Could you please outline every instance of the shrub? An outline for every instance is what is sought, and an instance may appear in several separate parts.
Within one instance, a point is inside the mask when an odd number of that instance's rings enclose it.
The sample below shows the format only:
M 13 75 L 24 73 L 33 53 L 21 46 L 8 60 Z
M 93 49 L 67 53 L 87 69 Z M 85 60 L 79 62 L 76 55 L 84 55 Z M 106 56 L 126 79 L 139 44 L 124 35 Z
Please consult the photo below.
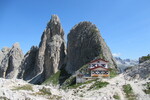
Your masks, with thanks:
M 112 98 L 119 100 L 120 100 L 120 96 L 117 94 L 116 94 L 112 96 L 114 97 Z
M 139 59 L 139 63 L 141 63 L 145 61 L 150 60 L 150 54 L 146 55 L 148 56 L 143 56 L 140 58 Z
M 123 91 L 125 92 L 126 96 L 129 100 L 136 100 L 136 98 L 133 92 L 133 90 L 130 84 L 126 84 L 128 85 L 123 85 Z
M 146 89 L 142 90 L 147 94 L 150 94 L 150 82 L 145 83 L 147 84 L 143 84 L 146 85 Z
M 50 90 L 51 89 L 48 89 L 44 87 L 43 88 L 38 90 L 40 91 L 35 94 L 42 95 L 51 95 L 52 94 Z
M 72 85 L 76 84 L 76 77 L 74 76 L 69 77 L 62 85 L 61 88 L 64 89 L 65 89 Z
M 115 77 L 118 75 L 117 70 L 112 68 L 109 68 L 110 74 L 110 78 L 114 78 Z

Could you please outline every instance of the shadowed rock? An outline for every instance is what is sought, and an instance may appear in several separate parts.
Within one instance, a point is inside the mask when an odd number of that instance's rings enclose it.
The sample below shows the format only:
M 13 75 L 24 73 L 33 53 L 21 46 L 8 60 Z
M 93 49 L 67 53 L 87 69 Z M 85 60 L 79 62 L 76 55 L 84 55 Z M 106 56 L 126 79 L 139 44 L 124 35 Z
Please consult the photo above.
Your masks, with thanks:
M 24 59 L 23 59 L 20 67 L 19 70 L 18 78 L 26 80 L 32 79 L 30 78 L 34 77 L 33 74 L 34 76 L 35 65 L 36 57 L 38 49 L 38 47 L 32 46 L 30 50 L 31 51 L 28 51 L 24 57 Z

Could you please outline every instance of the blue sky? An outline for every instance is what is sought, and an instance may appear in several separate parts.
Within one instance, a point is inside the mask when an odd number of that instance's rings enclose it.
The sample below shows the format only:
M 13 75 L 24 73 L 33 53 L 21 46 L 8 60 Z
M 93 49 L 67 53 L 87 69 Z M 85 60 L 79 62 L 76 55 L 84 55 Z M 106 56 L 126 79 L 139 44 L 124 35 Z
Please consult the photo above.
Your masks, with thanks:
M 0 0 L 0 48 L 6 46 L 11 47 L 13 43 L 18 42 L 20 43 L 22 49 L 25 53 L 29 50 L 32 45 L 39 45 L 40 39 L 43 32 L 47 24 L 50 19 L 52 14 L 57 14 L 60 18 L 66 37 L 69 31 L 73 26 L 81 21 L 90 21 L 95 24 L 100 30 L 102 36 L 107 44 L 110 48 L 113 54 L 118 55 L 123 58 L 137 59 L 141 56 L 146 55 L 150 53 L 150 8 L 150 0 Z

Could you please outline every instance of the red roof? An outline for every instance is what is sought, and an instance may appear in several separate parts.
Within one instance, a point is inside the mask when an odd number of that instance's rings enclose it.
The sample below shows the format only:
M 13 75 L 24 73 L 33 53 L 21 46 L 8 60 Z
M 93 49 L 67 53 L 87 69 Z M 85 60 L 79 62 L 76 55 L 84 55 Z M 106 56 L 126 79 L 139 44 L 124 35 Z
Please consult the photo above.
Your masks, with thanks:
M 99 68 L 102 68 L 106 70 L 110 70 L 101 66 L 97 66 L 97 67 L 92 68 L 88 68 L 91 70 Z
M 99 61 L 109 62 L 103 59 L 97 59 L 95 60 L 94 60 L 88 63 L 88 64 Z

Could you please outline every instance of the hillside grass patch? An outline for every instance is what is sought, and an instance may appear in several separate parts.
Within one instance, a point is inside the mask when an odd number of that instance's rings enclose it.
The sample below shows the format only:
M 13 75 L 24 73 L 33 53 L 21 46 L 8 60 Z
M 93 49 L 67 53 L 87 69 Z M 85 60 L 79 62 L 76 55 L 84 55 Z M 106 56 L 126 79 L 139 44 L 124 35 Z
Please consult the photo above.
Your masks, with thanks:
M 42 83 L 42 85 L 50 85 L 48 84 L 58 85 L 59 83 L 60 71 L 59 71 L 54 74 L 49 78 Z
M 142 90 L 146 93 L 144 94 L 150 94 L 150 82 L 146 82 L 148 83 L 144 84 L 146 87 L 146 89 Z
M 10 100 L 10 99 L 6 97 L 0 96 L 0 100 Z
M 125 94 L 128 99 L 129 100 L 136 100 L 136 97 L 134 93 L 133 94 L 133 90 L 130 84 L 126 84 L 128 85 L 123 85 L 123 90 Z
M 33 89 L 32 85 L 28 84 L 20 86 L 16 86 L 11 90 L 22 90 L 33 91 Z
M 96 79 L 92 79 L 94 80 L 90 80 L 83 83 L 77 83 L 68 87 L 71 89 L 75 89 L 83 85 L 84 85 L 83 88 L 84 88 L 86 84 L 88 84 L 93 83 L 91 82 L 98 80 Z
M 140 60 L 144 62 L 145 61 L 150 60 L 150 55 L 146 55 L 148 56 L 143 56 L 139 59 L 142 59 Z
M 109 68 L 110 76 L 110 78 L 113 78 L 117 76 L 119 74 L 116 72 L 119 72 L 115 69 L 111 68 Z
M 88 90 L 95 89 L 99 89 L 105 87 L 110 83 L 107 82 L 97 81 L 93 84 L 92 84 Z
M 54 95 L 52 95 L 48 97 L 48 100 L 62 100 L 62 96 Z
M 113 95 L 113 98 L 117 100 L 120 100 L 120 95 L 119 97 L 118 93 L 117 93 Z
M 42 89 L 38 89 L 40 90 L 32 95 L 52 95 L 52 94 L 49 88 L 47 88 L 43 87 Z
M 57 95 L 53 95 L 51 92 L 51 89 L 49 88 L 44 87 L 41 89 L 39 89 L 39 91 L 35 93 L 32 93 L 32 95 L 36 96 L 41 95 L 46 96 L 48 100 L 61 100 L 62 97 Z

